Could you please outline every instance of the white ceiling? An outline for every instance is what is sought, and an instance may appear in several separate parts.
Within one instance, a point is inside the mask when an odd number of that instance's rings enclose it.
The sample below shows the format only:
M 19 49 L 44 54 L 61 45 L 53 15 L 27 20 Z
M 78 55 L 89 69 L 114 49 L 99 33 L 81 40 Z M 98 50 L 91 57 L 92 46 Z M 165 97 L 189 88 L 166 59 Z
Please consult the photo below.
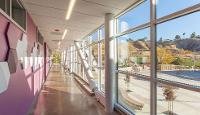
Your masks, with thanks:
M 61 40 L 64 30 L 67 29 L 68 31 L 66 36 L 64 40 L 62 41 L 61 46 L 62 49 L 66 48 L 69 45 L 73 42 L 73 40 L 81 39 L 99 26 L 103 24 L 104 20 L 104 17 L 105 13 L 110 13 L 117 14 L 135 2 L 137 0 L 76 0 L 76 1 L 70 20 L 65 20 L 65 18 L 68 7 L 70 0 L 22 0 L 23 3 L 35 22 L 47 43 L 52 50 L 57 49 L 58 47 L 57 43 L 51 40 Z M 56 28 L 60 30 L 59 35 L 52 34 Z

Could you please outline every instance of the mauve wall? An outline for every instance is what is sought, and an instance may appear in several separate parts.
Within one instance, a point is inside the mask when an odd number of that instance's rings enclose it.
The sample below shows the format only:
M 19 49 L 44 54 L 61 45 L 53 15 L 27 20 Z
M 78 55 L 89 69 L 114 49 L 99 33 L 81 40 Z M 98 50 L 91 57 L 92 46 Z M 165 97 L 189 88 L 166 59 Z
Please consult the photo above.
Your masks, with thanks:
M 27 33 L 25 33 L 27 36 L 28 47 L 27 48 L 27 60 L 26 67 L 22 67 L 21 62 L 15 55 L 11 62 L 10 66 L 15 66 L 16 64 L 16 69 L 14 68 L 9 68 L 14 70 L 12 70 L 12 71 L 7 89 L 4 92 L 0 93 L 0 115 L 26 115 L 32 105 L 34 99 L 39 92 L 44 81 L 44 75 L 48 73 L 44 73 L 44 50 L 43 45 L 39 45 L 36 41 L 36 37 L 37 35 L 36 31 L 36 27 L 29 15 L 28 17 L 27 15 Z M 15 51 L 17 42 L 21 38 L 24 33 L 0 13 L 0 62 L 10 62 L 8 59 L 8 53 L 6 53 L 9 48 L 9 44 L 10 46 L 11 44 L 10 49 L 14 51 Z M 39 52 L 39 58 L 34 57 L 33 56 L 34 55 L 33 50 L 35 46 L 36 48 Z M 50 69 L 49 68 L 49 63 L 47 63 L 47 69 Z M 2 77 L 1 74 L 0 72 L 0 77 Z M 30 58 L 31 56 L 34 58 Z

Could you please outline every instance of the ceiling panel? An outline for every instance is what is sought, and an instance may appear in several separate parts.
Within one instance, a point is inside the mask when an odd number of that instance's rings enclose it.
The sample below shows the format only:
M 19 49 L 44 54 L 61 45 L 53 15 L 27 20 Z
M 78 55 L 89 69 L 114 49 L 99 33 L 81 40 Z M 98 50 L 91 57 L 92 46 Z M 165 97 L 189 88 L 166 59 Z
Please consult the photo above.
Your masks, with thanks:
M 76 1 L 70 20 L 65 21 L 65 18 L 68 7 L 70 0 L 22 0 L 23 3 L 36 24 L 44 37 L 45 40 L 52 49 L 56 49 L 58 46 L 56 42 L 52 41 L 53 40 L 58 40 L 62 38 L 62 34 L 66 28 L 68 30 L 67 34 L 65 38 L 62 42 L 61 44 L 61 48 L 65 48 L 72 43 L 73 43 L 73 40 L 81 39 L 87 35 L 99 26 L 103 24 L 104 20 L 104 17 L 105 13 L 110 13 L 117 14 L 122 11 L 126 8 L 131 4 L 132 4 L 137 0 L 76 0 Z M 55 34 L 55 29 L 60 29 L 59 34 Z

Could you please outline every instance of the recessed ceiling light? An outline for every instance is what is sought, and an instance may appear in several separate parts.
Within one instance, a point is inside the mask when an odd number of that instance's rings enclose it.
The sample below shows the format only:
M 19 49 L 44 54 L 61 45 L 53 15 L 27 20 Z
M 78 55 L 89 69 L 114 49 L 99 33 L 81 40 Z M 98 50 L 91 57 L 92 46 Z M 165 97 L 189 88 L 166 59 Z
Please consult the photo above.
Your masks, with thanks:
M 77 0 L 70 0 L 70 4 L 69 4 L 66 16 L 66 18 L 64 19 L 69 20 L 74 6 L 76 1 Z
M 61 30 L 57 29 L 54 29 L 55 32 L 59 32 Z

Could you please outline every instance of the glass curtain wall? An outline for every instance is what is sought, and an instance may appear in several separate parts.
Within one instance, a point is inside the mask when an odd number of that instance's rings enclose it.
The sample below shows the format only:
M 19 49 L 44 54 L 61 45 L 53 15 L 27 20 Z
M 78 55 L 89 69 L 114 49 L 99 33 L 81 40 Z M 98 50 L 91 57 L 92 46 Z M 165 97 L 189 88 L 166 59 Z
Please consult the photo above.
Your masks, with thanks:
M 117 36 L 114 38 L 117 39 L 117 59 L 118 63 L 117 72 L 117 104 L 132 113 L 138 115 L 149 115 L 151 106 L 157 105 L 157 114 L 160 115 L 184 115 L 182 114 L 192 115 L 200 113 L 198 109 L 200 105 L 199 98 L 200 100 L 200 69 L 198 64 L 200 63 L 200 49 L 198 48 L 200 44 L 200 38 L 199 23 L 197 23 L 200 18 L 199 6 L 200 0 L 191 0 L 190 2 L 186 0 L 177 0 L 171 1 L 167 0 L 141 0 L 129 10 L 125 12 L 121 15 L 115 18 L 117 25 Z M 150 95 L 155 95 L 156 101 L 151 100 Z M 150 91 L 155 85 L 157 91 L 153 92 Z M 156 14 L 155 19 L 150 19 L 151 15 Z M 150 9 L 151 5 L 153 9 L 155 4 L 155 10 Z M 156 69 L 156 73 L 151 72 Z M 150 30 L 156 29 L 156 31 L 152 31 Z M 155 63 L 151 62 L 155 59 Z M 154 68 L 153 65 L 157 65 Z M 153 38 L 154 35 L 156 39 Z
M 99 83 L 100 81 L 99 85 L 100 83 L 100 90 L 104 92 L 105 90 L 105 73 L 104 64 L 105 54 L 104 56 L 105 52 L 104 54 L 105 50 L 104 40 L 105 38 L 105 30 L 104 26 L 102 26 L 99 31 L 99 35 L 98 50 L 99 48 L 98 52 L 99 56 L 98 57 L 99 62 L 100 76 Z
M 80 42 L 78 42 L 80 46 L 80 50 L 79 48 L 78 50 L 82 51 L 84 55 L 84 59 L 89 65 L 90 70 L 91 70 L 97 85 L 100 91 L 104 92 L 105 83 L 104 72 L 104 30 L 104 26 L 101 26 L 101 27 L 93 32 L 93 33 L 86 37 Z M 72 48 L 73 50 L 68 53 L 68 55 L 72 55 L 72 57 L 71 62 L 67 62 L 70 63 L 72 63 L 73 72 L 80 76 L 81 78 L 87 82 L 87 80 L 86 76 L 84 72 L 84 69 L 77 51 L 74 46 L 72 46 L 68 49 Z
M 87 61 L 93 74 L 95 80 L 100 91 L 104 92 L 104 83 L 105 85 L 104 76 L 104 45 L 104 26 L 101 26 L 100 28 L 96 30 L 83 40 L 86 41 L 86 42 L 83 49 L 84 49 L 85 57 L 88 57 L 88 59 Z

